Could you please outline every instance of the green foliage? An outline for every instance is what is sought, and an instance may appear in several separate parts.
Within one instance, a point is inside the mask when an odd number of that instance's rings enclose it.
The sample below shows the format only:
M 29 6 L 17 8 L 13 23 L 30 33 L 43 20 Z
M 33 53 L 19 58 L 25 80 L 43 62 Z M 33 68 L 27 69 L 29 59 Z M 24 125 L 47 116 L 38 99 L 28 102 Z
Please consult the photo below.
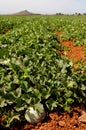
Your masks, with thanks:
M 61 45 L 59 43 L 59 39 L 54 32 L 55 32 L 56 27 L 61 30 L 61 26 L 60 24 L 64 22 L 60 19 L 60 21 L 57 27 L 56 21 L 57 17 L 41 17 L 37 16 L 25 17 L 15 17 L 14 15 L 14 17 L 2 17 L 2 20 L 7 20 L 7 18 L 9 18 L 9 21 L 5 24 L 3 25 L 4 29 L 8 23 L 10 27 L 12 27 L 8 33 L 4 34 L 0 34 L 0 116 L 4 115 L 5 117 L 3 123 L 7 128 L 11 125 L 14 120 L 20 120 L 20 121 L 24 120 L 25 114 L 29 107 L 34 105 L 38 103 L 42 103 L 47 110 L 51 111 L 56 109 L 60 107 L 68 111 L 69 111 L 72 104 L 76 102 L 77 103 L 86 103 L 86 77 L 85 73 L 79 74 L 71 71 L 72 64 L 66 57 L 62 56 L 58 53 L 58 50 L 61 49 Z M 70 27 L 67 28 L 70 29 Z

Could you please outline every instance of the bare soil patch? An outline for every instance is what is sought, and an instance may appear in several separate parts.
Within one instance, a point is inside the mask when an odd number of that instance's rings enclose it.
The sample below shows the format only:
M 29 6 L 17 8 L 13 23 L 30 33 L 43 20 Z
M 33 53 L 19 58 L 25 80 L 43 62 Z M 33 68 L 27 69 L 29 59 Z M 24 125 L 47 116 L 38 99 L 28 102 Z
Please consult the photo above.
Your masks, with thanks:
M 20 123 L 18 122 L 11 127 L 10 130 L 86 130 L 86 125 L 85 123 L 81 123 L 79 120 L 79 117 L 82 115 L 83 111 L 80 107 L 72 107 L 71 111 L 70 112 L 70 113 L 63 111 L 65 112 L 57 112 L 57 111 L 49 113 L 48 115 L 47 113 L 46 119 L 42 122 L 39 123 L 35 125 L 31 125 L 31 124 L 24 122 L 26 123 Z M 8 130 L 10 129 L 6 129 L 0 126 L 0 129 L 3 130 Z
M 62 42 L 61 43 L 61 44 L 69 48 L 70 49 L 66 50 L 66 56 L 71 59 L 72 59 L 72 60 L 74 63 L 79 60 L 86 60 L 86 56 L 84 50 L 86 47 L 84 46 L 74 46 L 72 41 L 64 41 Z
M 81 45 L 77 46 L 74 46 L 73 41 L 69 40 L 65 40 L 67 41 L 63 41 L 59 43 L 66 47 L 65 54 L 64 53 L 62 50 L 59 50 L 59 53 L 63 55 L 66 55 L 70 60 L 71 58 L 74 64 L 79 60 L 83 60 L 86 64 L 86 54 L 84 50 L 86 49 L 86 46 L 79 46 Z M 56 31 L 56 33 L 59 37 L 62 33 L 61 31 Z

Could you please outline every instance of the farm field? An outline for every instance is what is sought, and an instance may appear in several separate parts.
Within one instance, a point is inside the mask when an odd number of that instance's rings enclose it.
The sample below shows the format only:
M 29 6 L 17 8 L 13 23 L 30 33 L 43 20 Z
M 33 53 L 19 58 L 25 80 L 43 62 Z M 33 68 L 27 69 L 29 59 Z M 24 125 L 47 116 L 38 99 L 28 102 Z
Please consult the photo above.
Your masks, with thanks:
M 31 16 L 0 16 L 0 125 L 1 129 L 22 130 L 86 130 L 86 124 L 79 122 L 78 118 L 82 115 L 83 111 L 81 106 L 85 106 L 86 102 L 86 16 L 63 16 Z M 38 110 L 43 107 L 43 111 L 47 114 L 42 123 L 37 123 L 37 125 L 33 125 L 29 124 L 26 117 L 31 116 L 27 112 L 31 106 L 32 107 L 42 114 L 44 114 Z M 69 120 L 69 126 L 67 123 Z

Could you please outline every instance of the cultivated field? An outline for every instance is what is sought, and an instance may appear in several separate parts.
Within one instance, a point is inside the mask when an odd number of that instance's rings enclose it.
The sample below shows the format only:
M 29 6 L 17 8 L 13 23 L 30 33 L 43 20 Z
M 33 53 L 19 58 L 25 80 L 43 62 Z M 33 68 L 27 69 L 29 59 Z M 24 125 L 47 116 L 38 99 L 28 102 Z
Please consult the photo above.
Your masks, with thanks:
M 17 122 L 26 122 L 27 119 L 26 116 L 32 116 L 26 113 L 29 111 L 29 107 L 32 107 L 37 110 L 43 108 L 46 113 L 49 113 L 53 111 L 64 110 L 69 112 L 73 106 L 80 106 L 80 104 L 86 104 L 86 16 L 45 16 L 31 16 L 0 16 L 0 112 L 1 126 L 10 127 Z M 30 130 L 46 130 L 44 129 L 38 129 L 31 127 Z M 60 130 L 59 125 L 55 130 Z M 54 128 L 50 127 L 52 128 L 48 130 L 54 130 Z M 46 114 L 46 118 L 48 118 L 48 114 Z M 29 124 L 27 129 L 29 130 Z M 60 126 L 60 127 L 64 127 L 64 125 Z M 37 105 L 39 106 L 37 109 Z M 47 130 L 49 129 L 46 127 Z

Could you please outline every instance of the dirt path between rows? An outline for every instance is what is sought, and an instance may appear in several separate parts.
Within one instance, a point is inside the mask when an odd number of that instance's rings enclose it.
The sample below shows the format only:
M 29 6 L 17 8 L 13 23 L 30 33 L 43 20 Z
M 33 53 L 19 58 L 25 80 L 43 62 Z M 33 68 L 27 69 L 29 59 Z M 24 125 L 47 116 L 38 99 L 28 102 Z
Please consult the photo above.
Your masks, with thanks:
M 58 111 L 50 113 L 46 116 L 46 117 L 44 121 L 39 123 L 35 125 L 31 125 L 31 124 L 24 122 L 26 123 L 19 123 L 13 124 L 15 125 L 11 127 L 10 130 L 86 130 L 86 124 L 81 122 L 80 123 L 79 116 L 80 118 L 83 112 L 83 110 L 79 107 L 72 107 L 71 111 L 69 112 L 71 113 L 63 112 L 56 112 Z M 6 129 L 0 126 L 0 130 L 8 130 L 10 129 Z M 85 115 L 85 120 L 86 118 L 86 113 Z
M 61 44 L 69 48 L 69 50 L 66 50 L 66 54 L 67 52 L 66 56 L 71 59 L 72 59 L 72 60 L 74 63 L 78 60 L 86 60 L 85 54 L 84 51 L 85 47 L 83 46 L 74 46 L 72 41 L 64 41 L 62 42 L 61 43 Z
M 62 44 L 65 48 L 66 46 L 65 53 L 65 54 L 64 53 L 64 51 L 63 53 L 60 49 L 60 54 L 61 54 L 65 55 L 66 56 L 74 62 L 72 63 L 76 63 L 79 59 L 80 60 L 86 61 L 86 53 L 85 52 L 86 46 L 79 46 L 81 45 L 77 46 L 74 46 L 73 41 L 69 40 L 65 40 L 67 41 L 61 41 L 60 44 Z M 59 38 L 62 33 L 63 32 L 56 32 L 57 35 L 59 35 Z M 86 62 L 85 61 L 85 63 L 86 63 Z
M 86 45 L 82 46 L 78 45 L 80 46 L 75 46 L 73 42 L 74 41 L 68 40 L 64 40 L 66 41 L 61 41 L 60 43 L 63 47 L 64 45 L 64 51 L 60 50 L 58 50 L 60 54 L 65 56 L 69 58 L 73 63 L 73 71 L 77 71 L 77 72 L 81 73 L 82 70 L 81 69 L 85 64 L 86 66 L 86 46 L 84 46 Z M 56 33 L 60 38 L 60 35 L 63 33 L 61 32 L 56 32 Z M 86 70 L 84 70 L 83 73 L 86 73 Z

